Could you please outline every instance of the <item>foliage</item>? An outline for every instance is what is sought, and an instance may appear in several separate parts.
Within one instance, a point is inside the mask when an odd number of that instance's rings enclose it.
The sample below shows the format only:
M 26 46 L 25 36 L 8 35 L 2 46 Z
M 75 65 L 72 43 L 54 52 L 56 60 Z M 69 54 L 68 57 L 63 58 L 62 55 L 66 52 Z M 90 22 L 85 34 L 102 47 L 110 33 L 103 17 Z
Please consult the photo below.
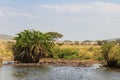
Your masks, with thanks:
M 93 53 L 89 52 L 85 51 L 85 52 L 80 51 L 79 55 L 79 59 L 83 60 L 90 59 L 91 59 L 91 54 Z
M 52 49 L 53 58 L 61 58 L 70 59 L 74 59 L 78 57 L 79 53 L 80 52 L 76 49 L 72 48 L 61 48 L 57 46 Z
M 53 45 L 53 39 L 51 38 L 52 37 L 39 31 L 31 30 L 24 30 L 24 31 L 17 34 L 19 36 L 15 37 L 16 43 L 13 48 L 14 56 L 14 60 L 21 61 L 19 62 L 26 63 L 35 63 L 39 62 L 40 57 L 42 57 L 46 55 L 50 52 L 52 47 L 53 47 L 54 43 Z
M 98 40 L 96 41 L 98 45 L 102 46 L 102 45 L 107 43 L 109 41 L 105 40 Z
M 91 59 L 95 60 L 93 59 L 97 60 L 95 59 L 99 60 L 103 59 L 100 52 L 101 52 L 101 48 L 98 46 L 93 46 L 93 47 L 86 45 L 88 46 L 82 46 L 84 45 L 80 46 L 76 45 L 78 46 L 76 46 L 65 45 L 61 46 L 55 46 L 52 50 L 53 58 L 57 58 L 58 60 L 58 58 L 71 59 L 78 59 L 83 60 L 87 59 Z
M 102 60 L 103 58 L 103 56 L 101 54 L 101 46 L 95 45 L 72 45 L 74 46 L 68 45 L 63 45 L 65 44 L 59 45 L 57 43 L 57 46 L 53 47 L 51 51 L 51 52 L 48 53 L 48 52 L 44 54 L 47 54 L 47 57 L 52 58 L 58 59 L 58 58 L 62 59 L 60 57 L 61 55 L 59 54 L 65 53 L 63 54 L 68 53 L 69 53 L 68 49 L 71 51 L 77 52 L 77 54 L 73 55 L 68 55 L 63 57 L 63 59 L 78 59 L 83 60 L 87 59 L 98 60 Z M 15 40 L 13 43 L 7 42 L 9 43 L 5 42 L 4 43 L 0 44 L 1 45 L 0 50 L 0 57 L 1 57 L 8 60 L 13 60 L 13 54 L 11 48 L 14 43 L 15 45 Z M 41 55 L 41 57 L 45 57 L 44 56 L 46 57 L 46 55 Z M 5 44 L 6 47 L 4 49 L 4 45 L 2 45 L 2 44 Z M 73 50 L 70 50 L 71 49 Z
M 63 35 L 57 32 L 47 32 L 46 34 L 51 36 L 54 40 L 55 41 L 58 39 L 63 37 Z
M 101 45 L 99 46 L 103 45 L 103 42 L 99 40 L 97 41 L 96 41 L 98 45 Z
M 117 44 L 113 42 L 108 42 L 103 45 L 102 46 L 102 50 L 103 56 L 105 60 L 108 60 L 108 54 L 109 54 L 111 49 Z
M 120 46 L 116 46 L 111 49 L 109 54 L 108 55 L 108 66 L 113 67 L 120 67 Z
M 120 54 L 120 47 L 116 44 L 118 43 L 113 42 L 109 42 L 105 44 L 102 46 L 102 51 L 104 59 L 106 60 L 107 66 L 112 67 L 120 67 L 120 56 L 119 58 Z

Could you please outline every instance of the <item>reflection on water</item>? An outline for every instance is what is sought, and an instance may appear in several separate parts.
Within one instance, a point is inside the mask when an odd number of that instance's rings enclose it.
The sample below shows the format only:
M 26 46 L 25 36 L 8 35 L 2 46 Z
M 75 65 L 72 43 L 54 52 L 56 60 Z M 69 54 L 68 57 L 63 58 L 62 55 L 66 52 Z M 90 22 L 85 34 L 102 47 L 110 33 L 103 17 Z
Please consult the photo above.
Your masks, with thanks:
M 7 66 L 3 66 L 1 67 L 0 68 L 0 80 L 120 80 L 120 70 L 114 69 L 99 68 L 99 69 L 92 67 L 78 67 L 62 66 L 54 66 L 44 67 L 46 66 L 42 67 L 43 66 L 39 67 L 19 67 Z

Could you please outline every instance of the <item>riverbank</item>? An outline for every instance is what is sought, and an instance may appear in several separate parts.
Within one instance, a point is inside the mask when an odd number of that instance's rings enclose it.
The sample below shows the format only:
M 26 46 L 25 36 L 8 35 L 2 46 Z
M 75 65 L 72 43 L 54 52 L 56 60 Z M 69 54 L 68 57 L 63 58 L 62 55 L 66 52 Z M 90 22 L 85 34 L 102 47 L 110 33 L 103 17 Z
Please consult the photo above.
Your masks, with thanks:
M 51 65 L 64 66 L 75 66 L 88 67 L 96 63 L 101 63 L 99 61 L 95 60 L 73 60 L 59 59 L 41 59 L 40 64 L 45 65 Z
M 8 62 L 9 63 L 3 65 L 7 65 L 18 66 L 52 66 L 50 65 L 57 66 L 69 66 L 82 67 L 89 67 L 96 63 L 100 63 L 100 61 L 96 60 L 73 60 L 59 59 L 50 59 L 46 58 L 48 59 L 41 59 L 39 63 L 13 63 L 15 64 Z

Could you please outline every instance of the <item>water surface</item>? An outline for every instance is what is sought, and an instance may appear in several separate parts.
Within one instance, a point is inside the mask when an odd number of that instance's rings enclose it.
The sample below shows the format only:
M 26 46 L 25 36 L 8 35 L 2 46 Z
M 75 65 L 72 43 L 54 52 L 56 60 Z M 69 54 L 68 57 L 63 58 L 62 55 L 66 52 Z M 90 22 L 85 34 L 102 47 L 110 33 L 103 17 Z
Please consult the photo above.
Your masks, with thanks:
M 0 68 L 0 80 L 120 80 L 120 70 L 116 69 L 98 68 L 90 67 L 80 67 L 64 66 L 49 66 L 33 67 L 21 67 L 7 66 L 3 66 L 1 67 Z

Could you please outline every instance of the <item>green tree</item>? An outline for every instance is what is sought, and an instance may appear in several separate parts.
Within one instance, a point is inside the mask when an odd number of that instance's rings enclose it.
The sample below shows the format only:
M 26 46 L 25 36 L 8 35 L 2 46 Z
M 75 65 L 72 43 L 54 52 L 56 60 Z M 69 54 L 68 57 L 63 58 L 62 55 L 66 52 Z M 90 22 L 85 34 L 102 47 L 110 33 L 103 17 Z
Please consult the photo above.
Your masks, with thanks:
M 63 35 L 57 32 L 47 32 L 46 34 L 51 36 L 55 42 L 57 39 L 64 37 L 63 36 Z
M 54 46 L 53 39 L 51 38 L 52 37 L 39 31 L 31 30 L 24 30 L 24 31 L 17 34 L 17 37 L 15 37 L 16 43 L 13 48 L 14 55 L 14 59 L 15 61 L 19 61 L 23 63 L 38 63 L 41 56 L 42 58 L 43 56 L 48 54 L 51 50 L 51 48 Z
M 97 44 L 101 46 L 102 44 L 103 46 L 103 42 L 99 40 L 95 41 L 97 42 Z

